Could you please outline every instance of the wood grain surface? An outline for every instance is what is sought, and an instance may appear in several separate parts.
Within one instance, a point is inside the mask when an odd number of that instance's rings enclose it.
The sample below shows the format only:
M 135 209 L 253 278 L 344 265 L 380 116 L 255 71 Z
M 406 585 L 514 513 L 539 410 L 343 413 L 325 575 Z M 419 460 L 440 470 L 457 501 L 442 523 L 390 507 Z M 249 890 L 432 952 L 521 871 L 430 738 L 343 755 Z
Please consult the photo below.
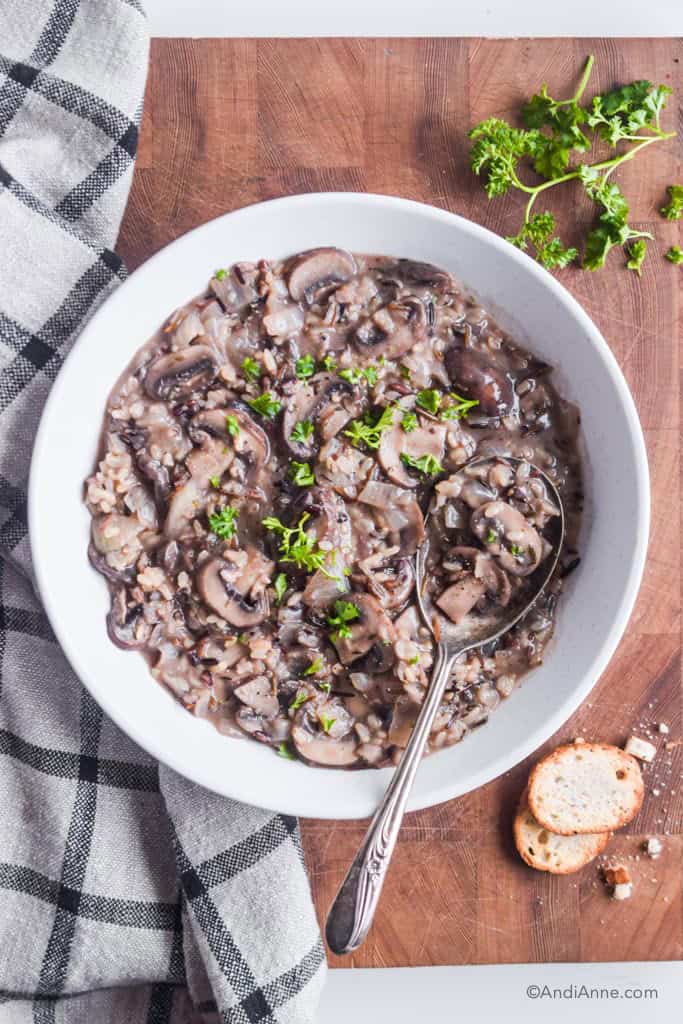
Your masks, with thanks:
M 681 657 L 680 492 L 680 395 L 679 356 L 682 271 L 663 260 L 661 252 L 678 241 L 679 228 L 657 216 L 667 184 L 682 180 L 679 141 L 654 147 L 618 172 L 635 220 L 656 235 L 641 278 L 625 270 L 619 251 L 611 255 L 608 268 L 596 274 L 571 269 L 560 277 L 603 331 L 633 390 L 646 436 L 653 484 L 653 524 L 647 571 L 637 606 L 619 650 L 588 701 L 544 749 L 577 735 L 620 743 L 632 732 L 653 731 L 660 752 L 654 766 L 646 770 L 646 797 L 641 814 L 610 846 L 610 851 L 629 858 L 636 884 L 633 899 L 619 903 L 606 897 L 594 864 L 575 876 L 556 878 L 531 871 L 511 849 L 510 821 L 529 766 L 527 762 L 470 796 L 407 817 L 374 928 L 363 948 L 344 962 L 358 966 L 430 965 L 493 962 L 680 959 L 683 955 L 683 778 Z M 520 204 L 516 196 L 489 202 L 468 170 L 465 132 L 471 124 L 492 114 L 513 118 L 521 102 L 545 79 L 554 95 L 567 95 L 588 52 L 597 56 L 591 88 L 601 89 L 642 77 L 672 85 L 677 93 L 665 116 L 666 127 L 681 127 L 682 45 L 674 40 L 173 40 L 154 40 L 137 170 L 118 248 L 131 269 L 186 230 L 236 207 L 279 195 L 318 190 L 353 190 L 383 192 L 426 201 L 469 217 L 500 233 L 510 233 L 519 222 Z M 363 823 L 305 821 L 303 835 L 316 903 L 322 918 L 363 833 Z M 591 220 L 589 205 L 570 185 L 557 200 L 561 225 L 570 239 Z M 643 837 L 657 834 L 665 848 L 657 862 L 639 855 Z M 657 733 L 658 722 L 670 727 L 667 736 Z

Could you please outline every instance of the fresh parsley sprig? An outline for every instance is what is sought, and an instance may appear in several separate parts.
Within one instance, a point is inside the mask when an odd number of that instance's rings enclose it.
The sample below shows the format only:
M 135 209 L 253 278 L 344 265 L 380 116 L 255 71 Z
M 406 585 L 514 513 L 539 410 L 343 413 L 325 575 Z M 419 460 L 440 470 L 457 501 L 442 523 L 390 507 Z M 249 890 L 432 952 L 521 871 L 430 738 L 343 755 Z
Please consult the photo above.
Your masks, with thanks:
M 281 408 L 281 402 L 275 399 L 270 392 L 265 392 L 256 398 L 247 401 L 253 411 L 267 419 L 273 419 L 279 412 Z
M 667 219 L 673 221 L 679 220 L 683 215 L 683 185 L 674 184 L 667 187 L 667 191 L 669 195 L 669 202 L 664 206 L 660 208 L 661 214 Z
M 403 452 L 400 457 L 402 462 L 408 467 L 417 471 L 426 476 L 434 476 L 443 472 L 443 468 L 440 462 L 431 454 L 427 454 L 417 457 L 411 456 L 410 454 Z
M 539 197 L 550 188 L 572 181 L 579 181 L 599 208 L 598 221 L 586 240 L 582 266 L 593 271 L 601 267 L 611 248 L 639 239 L 641 244 L 632 245 L 627 266 L 639 272 L 644 258 L 646 233 L 632 230 L 627 223 L 628 205 L 617 186 L 608 181 L 616 168 L 653 143 L 672 138 L 676 133 L 662 130 L 660 119 L 671 91 L 669 87 L 641 80 L 594 97 L 589 108 L 581 103 L 595 59 L 591 56 L 587 61 L 577 90 L 570 99 L 558 101 L 549 95 L 545 86 L 524 106 L 522 112 L 526 129 L 516 129 L 500 118 L 489 118 L 471 129 L 470 163 L 475 175 L 485 175 L 485 189 L 490 199 L 514 189 L 528 196 L 523 222 L 518 232 L 506 239 L 519 248 L 531 251 L 535 259 L 548 269 L 562 269 L 576 260 L 579 252 L 573 247 L 567 247 L 555 233 L 555 218 L 551 212 L 535 213 L 533 207 Z M 572 155 L 587 153 L 595 140 L 616 149 L 622 142 L 630 147 L 608 159 L 593 163 L 579 162 L 572 165 Z M 677 208 L 683 213 L 683 188 L 673 185 L 669 191 L 672 202 L 662 209 L 665 216 L 677 219 Z M 536 185 L 524 181 L 524 168 L 528 162 L 543 180 Z M 682 188 L 678 199 L 671 189 Z

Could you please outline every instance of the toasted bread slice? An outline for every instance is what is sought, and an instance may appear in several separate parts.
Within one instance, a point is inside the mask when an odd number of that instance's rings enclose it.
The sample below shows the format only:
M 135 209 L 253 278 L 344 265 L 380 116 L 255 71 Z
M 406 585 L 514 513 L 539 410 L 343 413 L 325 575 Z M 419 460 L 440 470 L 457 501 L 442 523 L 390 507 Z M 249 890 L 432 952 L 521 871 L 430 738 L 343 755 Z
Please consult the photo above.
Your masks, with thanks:
M 525 790 L 520 799 L 513 827 L 514 839 L 519 854 L 528 865 L 538 870 L 558 874 L 568 874 L 579 870 L 603 852 L 610 838 L 610 833 L 575 835 L 570 836 L 554 834 L 545 829 L 534 817 L 528 805 L 528 790 Z
M 644 789 L 640 768 L 636 760 L 619 748 L 607 744 L 593 743 L 582 743 L 559 747 L 535 766 L 530 774 L 528 786 L 529 807 L 537 821 L 548 830 L 561 835 L 589 834 L 610 832 L 620 828 L 632 820 L 642 805 Z

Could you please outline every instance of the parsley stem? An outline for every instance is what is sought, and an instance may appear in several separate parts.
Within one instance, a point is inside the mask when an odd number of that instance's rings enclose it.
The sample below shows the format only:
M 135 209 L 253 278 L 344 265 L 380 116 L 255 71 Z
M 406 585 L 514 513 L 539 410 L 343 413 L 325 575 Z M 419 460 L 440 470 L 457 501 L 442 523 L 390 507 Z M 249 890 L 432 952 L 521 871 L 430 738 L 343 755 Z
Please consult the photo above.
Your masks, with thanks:
M 573 102 L 579 102 L 588 84 L 592 71 L 595 59 L 594 55 L 592 53 L 587 59 L 583 73 L 576 92 L 572 100 L 566 102 L 570 103 Z
M 647 137 L 639 136 L 633 137 L 633 141 L 640 139 L 639 144 L 617 157 L 591 165 L 586 165 L 597 171 L 607 171 L 605 177 L 609 176 L 620 164 L 634 158 L 639 151 L 652 143 L 676 137 L 677 132 L 668 132 Z M 522 190 L 530 195 L 525 211 L 525 223 L 529 223 L 531 210 L 539 194 L 549 188 L 579 178 L 579 171 L 572 171 L 560 177 L 549 180 L 533 188 L 527 187 L 519 182 L 519 186 Z

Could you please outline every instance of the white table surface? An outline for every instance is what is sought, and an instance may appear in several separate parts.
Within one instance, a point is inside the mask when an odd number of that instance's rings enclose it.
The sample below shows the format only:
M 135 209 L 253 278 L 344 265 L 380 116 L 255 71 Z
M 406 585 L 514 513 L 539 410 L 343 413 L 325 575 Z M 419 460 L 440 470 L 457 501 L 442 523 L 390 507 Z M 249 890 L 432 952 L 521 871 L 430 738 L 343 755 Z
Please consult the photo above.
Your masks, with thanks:
M 388 1020 L 395 1024 L 413 1024 L 417 1020 L 438 1024 L 452 1024 L 476 1014 L 478 1024 L 505 1021 L 574 1022 L 580 1014 L 582 1024 L 639 1024 L 678 1020 L 683 996 L 683 963 L 665 964 L 511 965 L 332 971 L 322 1002 L 319 1024 L 367 1024 Z M 240 0 L 144 0 L 152 35 L 200 37 L 367 36 L 500 36 L 675 36 L 683 34 L 683 0 L 650 0 L 646 5 L 630 0 L 459 0 L 347 0 L 264 0 L 250 4 Z M 564 993 L 533 998 L 525 993 L 534 984 Z M 626 993 L 641 988 L 656 988 L 656 995 L 637 997 Z M 600 990 L 616 989 L 618 996 L 599 994 Z M 595 994 L 583 994 L 582 986 Z
M 632 0 L 456 0 L 264 0 L 250 3 L 243 0 L 143 0 L 154 36 L 212 36 L 235 37 L 258 36 L 469 36 L 674 36 L 683 34 L 683 0 L 648 0 L 647 4 Z

